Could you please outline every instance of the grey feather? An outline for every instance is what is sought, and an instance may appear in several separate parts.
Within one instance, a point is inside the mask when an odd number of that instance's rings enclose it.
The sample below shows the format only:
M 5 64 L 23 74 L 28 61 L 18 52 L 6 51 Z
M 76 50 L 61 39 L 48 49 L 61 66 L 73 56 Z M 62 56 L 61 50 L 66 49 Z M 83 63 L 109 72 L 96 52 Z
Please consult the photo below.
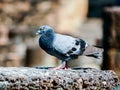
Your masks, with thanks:
M 70 54 L 73 54 L 78 55 L 80 51 L 80 47 L 81 49 L 80 45 L 78 46 L 79 45 L 75 45 L 75 43 L 77 39 L 78 38 L 73 38 L 73 37 L 59 34 L 55 34 L 54 42 L 53 43 L 53 47 L 55 47 L 55 49 L 62 53 L 67 55 L 68 56 L 70 55 L 66 53 L 70 51 L 68 50 L 72 50 L 73 52 Z M 72 49 L 73 47 L 77 50 L 74 51 Z

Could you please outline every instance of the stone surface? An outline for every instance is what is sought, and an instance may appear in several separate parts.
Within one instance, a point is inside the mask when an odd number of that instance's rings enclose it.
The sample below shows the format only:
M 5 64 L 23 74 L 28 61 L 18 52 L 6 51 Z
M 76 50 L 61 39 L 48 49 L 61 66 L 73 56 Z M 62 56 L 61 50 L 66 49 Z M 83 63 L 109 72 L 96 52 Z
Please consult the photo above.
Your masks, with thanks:
M 0 67 L 0 90 L 102 90 L 112 90 L 110 89 L 118 90 L 120 90 L 116 88 L 120 88 L 119 83 L 120 82 L 118 78 L 114 72 L 110 70 L 105 71 L 93 69 L 91 68 L 78 68 L 71 70 L 50 70 L 46 68 L 48 67 L 39 67 L 35 68 L 21 67 L 20 68 L 14 67 Z

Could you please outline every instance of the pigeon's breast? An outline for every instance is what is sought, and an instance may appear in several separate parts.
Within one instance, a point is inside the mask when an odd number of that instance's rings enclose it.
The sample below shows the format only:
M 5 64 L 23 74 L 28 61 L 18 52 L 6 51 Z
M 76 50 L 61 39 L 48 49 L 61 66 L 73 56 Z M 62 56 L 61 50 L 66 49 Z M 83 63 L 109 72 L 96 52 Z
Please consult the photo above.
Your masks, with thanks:
M 44 50 L 47 52 L 51 51 L 53 47 L 52 45 L 53 41 L 53 37 L 54 38 L 51 34 L 50 36 L 42 35 L 39 39 L 39 46 Z

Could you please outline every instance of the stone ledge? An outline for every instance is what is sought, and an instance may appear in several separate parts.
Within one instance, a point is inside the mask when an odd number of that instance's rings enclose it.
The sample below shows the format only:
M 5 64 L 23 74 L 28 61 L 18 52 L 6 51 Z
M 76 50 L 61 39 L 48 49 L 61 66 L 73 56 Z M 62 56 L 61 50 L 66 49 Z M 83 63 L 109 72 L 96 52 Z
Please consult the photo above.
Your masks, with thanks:
M 90 68 L 80 68 L 76 70 L 52 70 L 36 68 L 24 67 L 0 67 L 0 90 L 110 90 L 114 89 L 115 90 L 120 90 L 115 88 L 120 88 L 119 84 L 120 82 L 117 75 L 112 71 L 110 70 L 98 70 Z

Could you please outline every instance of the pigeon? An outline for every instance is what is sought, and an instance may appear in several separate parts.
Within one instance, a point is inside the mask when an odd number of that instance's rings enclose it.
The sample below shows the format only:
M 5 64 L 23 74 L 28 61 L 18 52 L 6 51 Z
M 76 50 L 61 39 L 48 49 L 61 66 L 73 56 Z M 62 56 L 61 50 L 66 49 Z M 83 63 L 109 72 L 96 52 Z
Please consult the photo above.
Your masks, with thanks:
M 56 33 L 52 27 L 48 25 L 43 25 L 42 27 L 41 25 L 36 33 L 36 35 L 40 35 L 39 42 L 39 44 L 40 48 L 41 48 L 47 53 L 51 55 L 56 57 L 57 58 L 62 62 L 60 66 L 52 68 L 55 70 L 60 69 L 67 69 L 69 68 L 67 62 L 71 60 L 77 59 L 79 55 L 90 56 L 96 58 L 100 58 L 102 57 L 103 49 L 101 48 L 99 48 L 95 46 L 89 45 L 87 42 L 80 38 L 74 37 L 68 35 Z

